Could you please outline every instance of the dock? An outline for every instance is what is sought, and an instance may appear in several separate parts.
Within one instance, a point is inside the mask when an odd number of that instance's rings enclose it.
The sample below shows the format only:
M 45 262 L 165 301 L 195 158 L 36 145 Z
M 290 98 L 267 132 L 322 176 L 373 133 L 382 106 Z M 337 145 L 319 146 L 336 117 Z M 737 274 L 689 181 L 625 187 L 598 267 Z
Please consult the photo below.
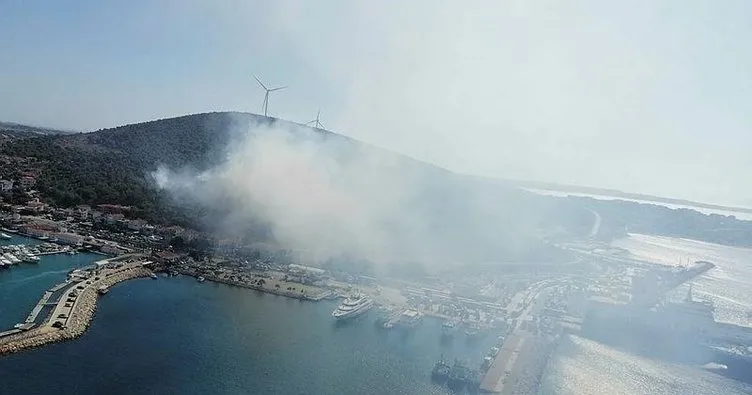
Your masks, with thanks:
M 54 302 L 49 302 L 53 294 L 52 290 L 60 291 L 67 285 L 76 284 L 70 281 L 58 285 L 47 291 L 34 308 L 28 318 L 26 323 L 16 325 L 14 329 L 4 332 L 0 338 L 0 355 L 11 353 L 30 348 L 38 347 L 50 343 L 71 339 L 82 335 L 88 327 L 93 316 L 98 296 L 97 290 L 101 287 L 111 287 L 117 283 L 135 278 L 146 277 L 153 273 L 140 262 L 127 262 L 122 267 L 101 269 L 98 279 L 82 284 L 75 301 L 71 303 L 68 297 L 63 295 Z M 42 323 L 37 324 L 35 320 L 43 308 L 48 305 L 54 305 L 52 311 Z
M 64 288 L 70 284 L 68 281 L 58 284 L 49 290 L 49 292 L 56 292 Z
M 502 393 L 507 382 L 513 374 L 516 366 L 516 362 L 523 350 L 527 341 L 528 336 L 515 334 L 507 338 L 499 352 L 486 373 L 481 384 L 480 389 L 485 392 L 496 393 Z
M 36 321 L 37 317 L 43 308 L 48 302 L 53 293 L 49 290 L 45 292 L 45 293 L 26 319 L 24 323 L 33 323 Z
M 557 337 L 538 335 L 523 331 L 518 331 L 507 339 L 486 373 L 479 389 L 486 393 L 511 394 L 520 394 L 537 393 L 542 376 L 552 351 L 556 343 Z

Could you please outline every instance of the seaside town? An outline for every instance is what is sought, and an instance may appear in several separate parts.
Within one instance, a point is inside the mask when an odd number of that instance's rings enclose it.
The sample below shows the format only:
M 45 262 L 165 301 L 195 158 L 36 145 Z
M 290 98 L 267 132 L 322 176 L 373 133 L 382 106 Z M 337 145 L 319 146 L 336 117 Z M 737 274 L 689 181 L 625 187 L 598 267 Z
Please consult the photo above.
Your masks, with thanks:
M 231 240 L 218 240 L 200 232 L 176 226 L 158 226 L 130 217 L 130 207 L 111 204 L 57 209 L 33 197 L 24 204 L 0 203 L 0 237 L 11 242 L 2 246 L 0 261 L 3 270 L 14 270 L 14 265 L 39 264 L 40 255 L 89 253 L 102 254 L 102 259 L 88 267 L 71 271 L 66 281 L 52 287 L 44 293 L 25 321 L 0 333 L 0 355 L 76 337 L 84 333 L 94 314 L 97 299 L 118 283 L 135 278 L 187 275 L 199 282 L 211 281 L 301 300 L 343 299 L 332 315 L 335 321 L 345 321 L 375 309 L 375 325 L 382 330 L 409 332 L 420 325 L 425 317 L 433 317 L 442 321 L 440 339 L 443 343 L 457 338 L 490 345 L 484 354 L 472 361 L 452 359 L 450 355 L 436 362 L 429 376 L 436 382 L 457 391 L 504 393 L 527 393 L 538 386 L 549 355 L 561 334 L 581 331 L 588 306 L 601 299 L 618 304 L 626 303 L 635 284 L 626 274 L 656 270 L 653 264 L 629 259 L 623 251 L 594 240 L 571 241 L 560 245 L 576 257 L 568 264 L 505 265 L 503 270 L 479 271 L 473 274 L 457 272 L 432 273 L 415 278 L 408 276 L 377 276 L 344 270 L 339 266 L 320 267 L 297 264 L 289 251 L 248 247 Z M 675 287 L 712 268 L 712 264 L 704 263 L 673 274 Z M 11 243 L 16 236 L 38 239 L 38 244 L 26 245 Z M 25 189 L 34 185 L 27 180 Z
M 65 208 L 51 207 L 35 197 L 22 204 L 0 203 L 0 237 L 7 239 L 19 236 L 37 239 L 39 243 L 32 246 L 11 244 L 3 246 L 2 270 L 12 270 L 16 264 L 38 264 L 39 257 L 48 254 L 75 254 L 81 252 L 103 254 L 102 258 L 90 267 L 71 271 L 66 281 L 51 288 L 43 295 L 26 320 L 0 334 L 0 355 L 82 335 L 93 316 L 97 297 L 105 295 L 114 284 L 133 278 L 183 275 L 194 276 L 197 282 L 212 281 L 302 300 L 343 299 L 342 304 L 331 314 L 338 320 L 352 318 L 374 308 L 377 318 L 374 324 L 384 330 L 409 331 L 421 324 L 423 317 L 430 316 L 443 320 L 441 337 L 444 342 L 458 336 L 471 341 L 493 338 L 495 343 L 479 361 L 438 361 L 431 378 L 454 388 L 464 387 L 478 389 L 491 371 L 497 356 L 506 352 L 519 352 L 524 342 L 517 340 L 511 351 L 504 351 L 506 337 L 529 338 L 527 347 L 549 346 L 563 327 L 548 318 L 539 320 L 529 318 L 530 312 L 562 307 L 536 302 L 541 289 L 552 286 L 548 275 L 519 275 L 497 281 L 473 277 L 451 281 L 439 279 L 430 282 L 393 277 L 377 277 L 293 263 L 287 251 L 252 249 L 226 241 L 213 239 L 197 231 L 176 226 L 157 226 L 140 219 L 129 218 L 130 207 L 111 204 Z M 33 181 L 27 180 L 24 185 L 34 197 Z M 519 370 L 521 366 L 543 366 L 530 361 L 516 364 Z M 572 291 L 572 287 L 556 288 L 556 292 Z

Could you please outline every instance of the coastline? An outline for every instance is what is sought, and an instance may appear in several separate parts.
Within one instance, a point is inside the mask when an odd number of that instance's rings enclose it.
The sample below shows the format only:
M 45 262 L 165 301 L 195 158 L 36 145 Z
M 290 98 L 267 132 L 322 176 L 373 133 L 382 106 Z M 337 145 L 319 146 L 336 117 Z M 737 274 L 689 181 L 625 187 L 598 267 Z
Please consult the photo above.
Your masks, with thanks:
M 94 315 L 98 297 L 97 288 L 102 287 L 111 287 L 121 282 L 136 278 L 147 277 L 153 273 L 142 266 L 133 266 L 110 274 L 104 278 L 87 285 L 79 294 L 71 308 L 71 312 L 66 325 L 60 329 L 53 327 L 50 323 L 54 318 L 55 308 L 52 309 L 43 324 L 27 331 L 0 338 L 0 355 L 8 354 L 45 345 L 51 343 L 73 339 L 82 335 L 87 330 Z M 65 298 L 63 294 L 58 304 L 62 304 Z M 68 292 L 75 284 L 65 290 L 64 294 Z
M 293 282 L 288 282 L 280 280 L 275 280 L 264 278 L 265 282 L 270 282 L 278 284 L 283 284 L 287 286 L 294 286 L 295 291 L 289 291 L 281 285 L 277 288 L 271 285 L 269 287 L 250 283 L 249 282 L 234 280 L 206 274 L 202 276 L 190 270 L 177 270 L 178 273 L 196 278 L 200 277 L 204 277 L 207 281 L 254 290 L 262 292 L 301 300 L 318 301 L 330 297 L 333 292 L 327 289 Z M 299 289 L 305 289 L 316 292 L 314 295 L 307 292 L 300 293 L 296 291 Z

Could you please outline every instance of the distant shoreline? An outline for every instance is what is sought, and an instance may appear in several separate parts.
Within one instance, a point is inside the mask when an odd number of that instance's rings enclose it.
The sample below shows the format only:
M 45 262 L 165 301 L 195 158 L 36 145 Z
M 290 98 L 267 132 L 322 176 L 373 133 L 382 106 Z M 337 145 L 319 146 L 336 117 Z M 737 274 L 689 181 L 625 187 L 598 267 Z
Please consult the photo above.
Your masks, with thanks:
M 621 199 L 641 200 L 649 202 L 669 204 L 688 206 L 707 209 L 735 212 L 748 214 L 752 214 L 752 208 L 735 206 L 728 206 L 717 204 L 705 203 L 683 199 L 662 197 L 638 193 L 625 192 L 617 190 L 601 188 L 569 185 L 562 185 L 542 182 L 528 181 L 506 181 L 520 188 L 534 190 L 553 192 L 590 195 L 596 195 Z

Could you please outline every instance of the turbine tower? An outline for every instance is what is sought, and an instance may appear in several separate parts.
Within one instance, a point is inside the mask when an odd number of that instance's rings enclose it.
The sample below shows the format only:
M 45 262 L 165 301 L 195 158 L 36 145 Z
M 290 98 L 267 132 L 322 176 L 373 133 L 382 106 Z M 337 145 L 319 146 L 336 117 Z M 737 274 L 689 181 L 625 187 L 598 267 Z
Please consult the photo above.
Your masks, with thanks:
M 265 94 L 263 104 L 263 111 L 265 118 L 267 115 L 269 96 L 270 92 L 272 92 L 287 88 L 287 86 L 278 87 L 269 89 L 254 75 L 255 80 L 258 82 L 261 87 L 265 90 Z
M 323 125 L 320 122 L 320 108 L 317 113 L 317 118 L 305 124 L 308 125 L 314 124 L 314 127 L 317 129 L 323 129 Z

